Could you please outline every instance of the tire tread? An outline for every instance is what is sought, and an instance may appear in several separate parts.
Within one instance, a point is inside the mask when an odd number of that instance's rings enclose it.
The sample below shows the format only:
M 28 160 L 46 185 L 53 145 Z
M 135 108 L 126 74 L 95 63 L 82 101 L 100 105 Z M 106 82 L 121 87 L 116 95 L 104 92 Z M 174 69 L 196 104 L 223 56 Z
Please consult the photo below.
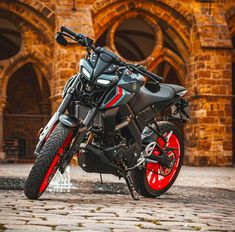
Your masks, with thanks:
M 51 164 L 59 150 L 59 149 L 63 144 L 65 140 L 68 136 L 71 130 L 70 128 L 66 127 L 63 124 L 59 123 L 58 124 L 45 143 L 37 158 L 36 159 L 34 164 L 24 185 L 24 192 L 26 196 L 30 199 L 37 199 L 39 198 L 41 194 L 39 194 L 40 187 L 45 176 Z

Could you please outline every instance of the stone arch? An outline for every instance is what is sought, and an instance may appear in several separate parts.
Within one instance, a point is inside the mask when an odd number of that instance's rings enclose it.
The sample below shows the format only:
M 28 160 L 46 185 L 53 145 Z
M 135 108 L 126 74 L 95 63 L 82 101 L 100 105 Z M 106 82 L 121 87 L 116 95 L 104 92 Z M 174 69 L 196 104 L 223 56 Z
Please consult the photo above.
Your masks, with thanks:
M 163 82 L 170 84 L 183 85 L 180 80 L 175 69 L 169 61 L 164 60 L 160 63 L 159 63 L 157 67 L 154 72 L 155 72 L 162 77 L 163 77 Z
M 192 23 L 193 16 L 192 15 L 188 8 L 183 4 L 180 2 L 169 0 L 158 0 L 158 3 L 169 7 L 174 9 L 178 9 L 178 11 L 182 13 L 179 13 L 190 23 Z M 97 14 L 99 12 L 103 9 L 109 7 L 113 3 L 119 2 L 119 0 L 99 0 L 95 2 L 92 7 L 93 14 Z M 136 1 L 136 4 L 141 5 L 144 3 L 140 1 L 138 1 L 140 2 Z M 152 3 L 152 4 L 154 3 L 150 0 L 147 0 L 147 2 Z M 133 2 L 132 6 L 134 4 Z
M 53 25 L 45 16 L 28 5 L 25 4 L 17 1 L 13 4 L 9 3 L 10 2 L 6 0 L 2 0 L 1 2 L 0 0 L 0 14 L 1 12 L 5 16 L 9 14 L 18 16 L 22 20 L 28 24 L 32 26 L 33 30 L 34 30 L 42 36 L 43 40 L 43 41 L 47 43 L 52 41 L 54 37 L 53 32 Z
M 41 71 L 43 75 L 47 80 L 50 88 L 50 92 L 52 92 L 50 83 L 51 75 L 52 74 L 48 73 L 48 65 L 42 62 L 42 59 L 39 58 L 41 57 L 35 54 L 25 53 L 21 52 L 23 53 L 18 53 L 17 55 L 12 58 L 8 60 L 7 65 L 5 62 L 5 70 L 2 71 L 2 96 L 5 97 L 6 97 L 7 86 L 9 79 L 17 70 L 23 66 L 28 63 L 31 63 L 36 66 L 35 67 Z
M 42 15 L 47 19 L 48 19 L 48 23 L 53 26 L 55 25 L 55 7 L 54 5 L 45 4 L 43 1 L 35 0 L 19 0 L 17 1 L 25 5 L 32 7 L 32 9 L 33 9 L 38 12 Z
M 163 44 L 163 38 L 162 31 L 159 26 L 160 25 L 156 24 L 153 18 L 145 14 L 144 12 L 140 11 L 139 12 L 135 11 L 131 11 L 123 14 L 119 17 L 118 21 L 113 24 L 110 30 L 108 38 L 108 45 L 114 52 L 118 53 L 118 52 L 114 44 L 115 44 L 115 33 L 117 29 L 121 22 L 122 23 L 126 21 L 124 20 L 133 19 L 140 19 L 143 21 L 147 22 L 152 28 L 154 30 L 153 35 L 154 36 L 156 40 L 151 52 L 148 57 L 146 57 L 140 61 L 138 62 L 143 63 L 151 63 L 151 62 L 153 58 L 154 57 L 159 54 L 162 48 Z
M 186 83 L 187 70 L 185 64 L 183 60 L 172 51 L 168 49 L 164 48 L 160 55 L 155 59 L 150 68 L 150 70 L 154 71 L 155 70 L 156 72 L 156 69 L 159 64 L 164 61 L 168 62 L 175 70 L 179 79 L 180 83 L 182 83 L 182 85 L 185 85 Z
M 174 43 L 173 47 L 174 47 L 173 51 L 176 55 L 176 60 L 180 59 L 180 64 L 183 59 L 183 64 L 182 66 L 186 67 L 190 53 L 191 49 L 190 44 L 190 33 L 192 24 L 194 19 L 187 9 L 185 15 L 183 15 L 177 11 L 178 9 L 174 3 L 166 1 L 160 1 L 153 4 L 153 3 L 149 1 L 141 2 L 136 2 L 117 0 L 111 2 L 107 1 L 107 2 L 98 1 L 100 4 L 97 9 L 97 4 L 93 5 L 93 16 L 94 24 L 96 29 L 95 34 L 96 38 L 101 38 L 105 33 L 108 38 L 111 30 L 112 32 L 112 25 L 118 25 L 123 19 L 128 17 L 134 14 L 138 15 L 145 15 L 149 18 L 156 22 L 161 29 L 164 40 L 164 46 L 158 46 L 152 54 L 144 60 L 138 63 L 146 65 L 151 69 L 155 69 L 155 61 L 156 57 L 161 56 L 161 54 L 167 52 L 163 48 L 165 45 L 165 37 L 171 38 L 171 42 Z M 182 69 L 178 71 L 181 72 L 180 76 L 183 79 L 185 79 L 185 75 L 181 71 Z M 116 51 L 112 45 L 108 43 L 108 45 L 112 50 Z M 172 49 L 172 47 L 167 46 L 168 50 Z M 169 53 L 166 59 L 169 59 Z M 179 66 L 178 65 L 174 62 L 175 66 Z M 177 10 L 173 9 L 174 6 Z M 166 5 L 167 2 L 170 4 Z M 113 24 L 114 20 L 116 22 Z
M 96 38 L 98 38 L 105 30 L 107 28 L 112 24 L 114 19 L 117 20 L 123 14 L 133 10 L 146 12 L 144 13 L 151 15 L 163 21 L 171 24 L 176 30 L 182 40 L 189 50 L 190 29 L 192 24 L 192 16 L 188 10 L 181 10 L 186 14 L 179 13 L 179 11 L 175 10 L 180 8 L 181 4 L 177 5 L 171 3 L 174 1 L 159 1 L 153 4 L 151 1 L 141 2 L 136 2 L 134 3 L 131 1 L 116 0 L 111 2 L 109 1 L 100 1 L 96 2 L 93 6 L 93 18 Z
M 39 129 L 45 125 L 49 118 L 51 113 L 50 94 L 49 84 L 43 75 L 39 75 L 39 72 L 37 68 L 36 69 L 30 60 L 26 60 L 29 61 L 24 63 L 20 66 L 17 69 L 10 77 L 7 84 L 6 100 L 6 104 L 3 115 L 3 125 L 4 138 L 5 142 L 9 143 L 14 141 L 24 147 L 24 152 L 19 152 L 19 159 L 34 159 L 33 154 L 34 149 L 38 139 L 37 133 Z M 10 155 L 10 151 L 5 150 L 7 156 Z

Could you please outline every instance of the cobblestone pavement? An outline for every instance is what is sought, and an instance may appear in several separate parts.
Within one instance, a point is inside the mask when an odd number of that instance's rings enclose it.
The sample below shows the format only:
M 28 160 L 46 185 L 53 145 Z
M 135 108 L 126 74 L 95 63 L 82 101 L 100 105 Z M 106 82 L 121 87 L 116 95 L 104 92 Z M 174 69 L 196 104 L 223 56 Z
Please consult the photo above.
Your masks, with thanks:
M 193 167 L 183 166 L 179 176 L 174 184 L 184 186 L 197 186 L 216 187 L 234 190 L 235 192 L 235 167 Z M 0 164 L 0 177 L 9 177 L 26 178 L 33 164 Z M 71 179 L 84 182 L 89 181 L 99 181 L 99 174 L 93 173 L 88 173 L 84 172 L 81 168 L 77 166 L 71 168 Z M 119 182 L 117 177 L 115 177 L 112 175 L 103 175 L 104 182 Z
M 45 193 L 40 200 L 36 201 L 26 199 L 22 191 L 0 190 L 0 201 L 1 205 L 0 212 L 0 231 L 103 231 L 117 232 L 130 231 L 207 231 L 235 231 L 235 191 L 215 188 L 197 187 L 173 186 L 169 192 L 159 198 L 153 199 L 141 198 L 140 202 L 132 200 L 129 195 L 107 194 L 55 193 Z

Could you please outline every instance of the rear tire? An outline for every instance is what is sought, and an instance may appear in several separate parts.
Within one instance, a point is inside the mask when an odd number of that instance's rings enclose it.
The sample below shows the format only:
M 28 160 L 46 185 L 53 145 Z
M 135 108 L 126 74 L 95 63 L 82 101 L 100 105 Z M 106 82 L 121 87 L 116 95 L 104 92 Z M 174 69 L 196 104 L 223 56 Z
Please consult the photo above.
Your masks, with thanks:
M 183 162 L 184 156 L 184 146 L 183 137 L 181 133 L 177 127 L 173 124 L 169 122 L 159 122 L 158 124 L 161 134 L 168 133 L 171 131 L 173 132 L 172 135 L 173 135 L 177 138 L 179 146 L 179 153 L 178 162 L 176 162 L 174 166 L 177 165 L 177 167 L 170 172 L 169 175 L 172 175 L 171 178 L 167 177 L 170 181 L 163 184 L 161 189 L 161 185 L 158 186 L 157 183 L 151 184 L 150 180 L 148 180 L 147 170 L 142 168 L 143 169 L 136 169 L 132 172 L 132 176 L 135 190 L 142 196 L 150 198 L 157 197 L 165 193 L 172 186 L 178 175 L 180 171 Z M 151 173 L 156 180 L 154 181 L 158 182 L 159 178 L 167 178 L 153 173 Z M 154 136 L 154 141 L 158 137 L 154 134 L 150 136 Z M 160 165 L 156 164 L 157 165 L 157 169 L 158 171 L 160 167 L 162 168 Z M 176 151 L 174 151 L 174 154 L 176 154 Z M 168 181 L 168 179 L 165 180 Z
M 61 123 L 58 123 L 54 130 L 51 133 L 49 137 L 46 141 L 35 162 L 24 185 L 24 192 L 26 196 L 30 199 L 37 199 L 40 197 L 47 187 L 58 168 L 58 164 L 65 148 L 65 147 L 69 146 L 72 139 L 72 129 L 65 126 Z

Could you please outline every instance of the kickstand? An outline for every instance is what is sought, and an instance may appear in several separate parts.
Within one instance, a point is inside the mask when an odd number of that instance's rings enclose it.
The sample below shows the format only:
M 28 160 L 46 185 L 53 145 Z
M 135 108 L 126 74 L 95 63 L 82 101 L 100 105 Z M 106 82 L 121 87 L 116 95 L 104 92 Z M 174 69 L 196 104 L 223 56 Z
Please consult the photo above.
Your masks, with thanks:
M 101 174 L 100 172 L 100 179 L 102 185 L 103 183 L 102 172 Z
M 129 171 L 125 176 L 124 178 L 127 184 L 129 190 L 133 199 L 136 200 L 140 200 L 139 193 L 135 191 L 133 184 L 133 180 L 131 175 Z

